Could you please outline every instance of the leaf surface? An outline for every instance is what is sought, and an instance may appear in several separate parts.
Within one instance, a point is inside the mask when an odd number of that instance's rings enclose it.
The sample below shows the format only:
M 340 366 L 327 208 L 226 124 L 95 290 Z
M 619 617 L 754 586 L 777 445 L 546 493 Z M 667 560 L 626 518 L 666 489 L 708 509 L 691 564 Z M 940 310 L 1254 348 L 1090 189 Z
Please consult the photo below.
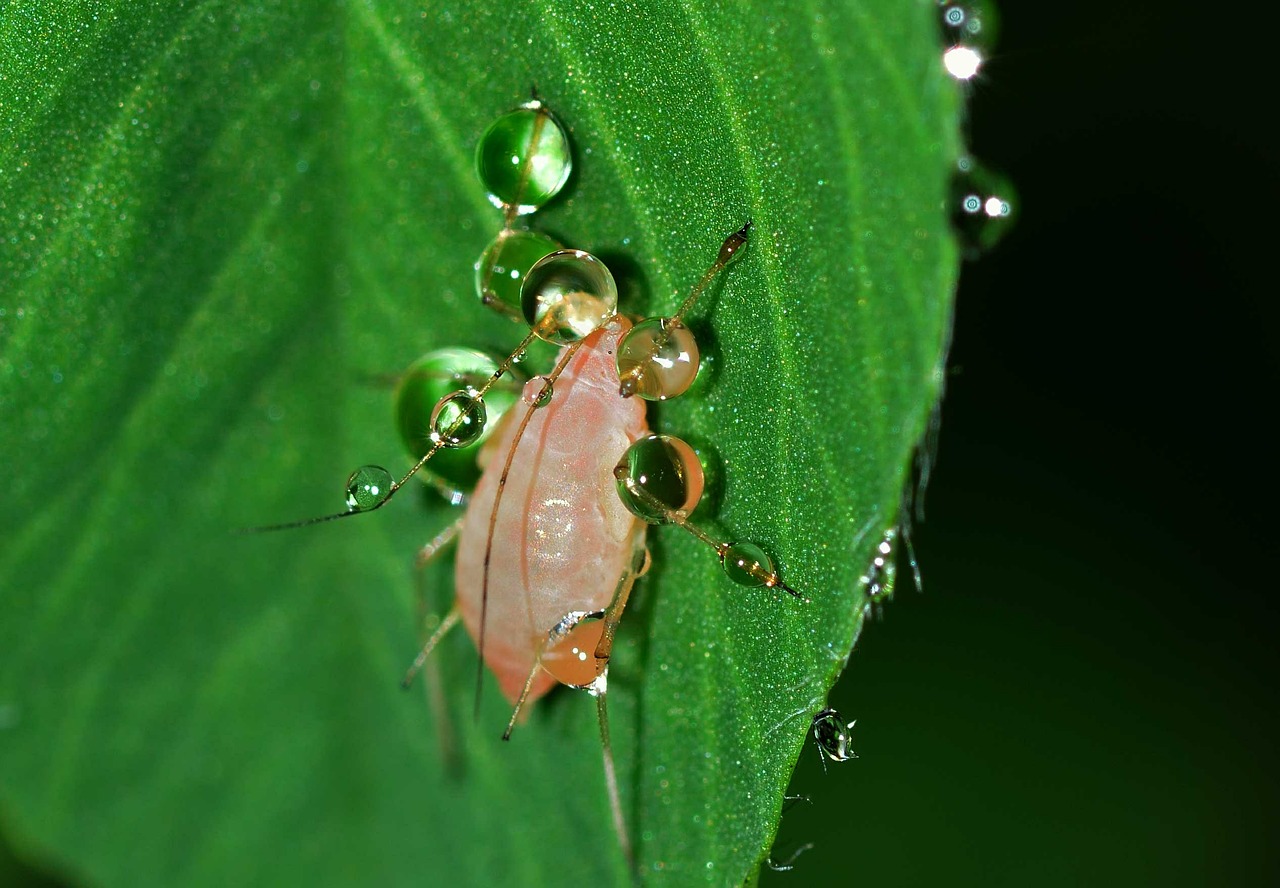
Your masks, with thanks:
M 570 128 L 577 165 L 567 193 L 534 218 L 538 228 L 611 261 L 637 314 L 669 313 L 745 217 L 756 224 L 751 248 L 691 314 L 711 366 L 694 394 L 656 409 L 652 423 L 708 449 L 725 468 L 702 520 L 715 534 L 759 542 L 810 603 L 731 585 L 707 550 L 674 528 L 651 533 L 654 565 L 625 621 L 609 692 L 627 816 L 647 881 L 738 885 L 767 855 L 795 757 L 856 636 L 865 603 L 858 580 L 896 514 L 906 466 L 937 394 L 957 261 L 942 204 L 957 149 L 958 95 L 941 70 L 932 3 L 875 0 L 783 11 L 767 3 L 429 5 L 386 3 L 11 4 L 0 19 L 0 450 L 11 456 L 8 506 L 0 524 L 0 814 L 19 848 L 100 884 L 412 884 L 443 877 L 467 884 L 613 884 L 626 878 L 607 814 L 593 701 L 564 690 L 539 703 L 508 744 L 499 740 L 508 709 L 490 682 L 478 718 L 470 717 L 475 653 L 460 632 L 438 651 L 444 707 L 398 691 L 397 679 L 417 648 L 412 553 L 453 518 L 428 496 L 400 496 L 375 516 L 282 534 L 236 538 L 230 529 L 334 511 L 347 473 L 363 462 L 403 468 L 385 391 L 367 383 L 446 343 L 510 348 L 520 331 L 477 305 L 471 265 L 501 225 L 472 170 L 473 144 L 490 121 L 536 89 Z M 447 607 L 452 573 L 444 562 L 425 573 L 434 600 Z M 450 767 L 436 736 L 445 715 L 462 750 Z

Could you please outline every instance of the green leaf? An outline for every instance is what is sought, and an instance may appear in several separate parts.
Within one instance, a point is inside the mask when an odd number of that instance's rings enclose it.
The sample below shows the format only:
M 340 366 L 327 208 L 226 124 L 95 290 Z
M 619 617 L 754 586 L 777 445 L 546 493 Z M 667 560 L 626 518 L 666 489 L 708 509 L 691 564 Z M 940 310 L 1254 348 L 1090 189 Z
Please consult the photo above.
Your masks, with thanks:
M 711 447 L 724 466 L 720 497 L 701 519 L 716 533 L 759 542 L 810 603 L 731 585 L 705 547 L 673 528 L 651 533 L 654 566 L 627 615 L 611 677 L 610 706 L 626 811 L 642 872 L 653 882 L 740 884 L 768 854 L 786 784 L 811 722 L 854 641 L 865 605 L 858 581 L 883 530 L 894 525 L 906 465 L 936 397 L 957 262 L 942 204 L 957 147 L 958 94 L 940 68 L 932 2 L 824 3 L 796 13 L 769 3 L 593 4 L 548 1 L 536 4 L 285 3 L 11 4 L 0 19 L 0 451 L 9 456 L 8 497 L 0 531 L 0 816 L 20 851 L 99 884 L 617 883 L 627 879 L 608 816 L 592 700 L 565 690 L 539 702 L 508 744 L 499 740 L 509 710 L 489 681 L 478 718 L 470 713 L 475 651 L 460 632 L 437 651 L 444 710 L 397 686 L 417 647 L 412 553 L 453 517 L 426 496 L 401 496 L 373 516 L 285 533 L 239 538 L 230 529 L 335 511 L 347 472 L 365 461 L 403 467 L 386 392 L 366 382 L 446 343 L 510 348 L 520 331 L 477 305 L 471 265 L 501 225 L 472 171 L 473 144 L 488 122 L 526 96 L 531 84 L 570 127 L 577 165 L 566 195 L 535 217 L 538 228 L 608 259 L 631 286 L 631 313 L 669 312 L 744 218 L 756 222 L 751 248 L 692 314 L 713 363 L 702 390 L 656 410 L 653 424 Z M 455 768 L 446 765 L 436 733 L 446 714 L 460 746 Z M 434 600 L 447 603 L 452 575 L 443 562 L 425 574 Z

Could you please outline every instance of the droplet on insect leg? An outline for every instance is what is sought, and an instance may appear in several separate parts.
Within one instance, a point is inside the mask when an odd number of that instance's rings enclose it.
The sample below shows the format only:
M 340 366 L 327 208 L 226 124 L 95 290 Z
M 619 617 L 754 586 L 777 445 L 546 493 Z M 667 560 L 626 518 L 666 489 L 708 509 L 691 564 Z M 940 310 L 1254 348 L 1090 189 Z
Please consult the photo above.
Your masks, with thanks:
M 540 408 L 550 403 L 554 393 L 554 383 L 548 376 L 535 376 L 526 383 L 522 391 L 521 400 L 526 404 Z
M 597 616 L 584 616 L 573 614 L 565 620 L 575 620 L 571 628 L 564 628 L 563 624 L 553 631 L 539 661 L 544 669 L 560 683 L 577 688 L 584 688 L 593 684 L 607 666 L 607 660 L 597 660 L 595 654 L 605 628 L 605 621 Z
M 965 156 L 958 159 L 951 185 L 951 224 L 961 244 L 963 257 L 972 261 L 994 248 L 1013 226 L 1016 218 L 1016 197 L 1010 184 L 1006 179 L 988 170 L 971 157 Z
M 472 390 L 459 390 L 448 395 L 437 404 L 431 419 L 433 439 L 446 447 L 465 447 L 479 440 L 486 426 L 486 410 L 484 401 Z
M 680 322 L 667 318 L 650 318 L 636 324 L 625 336 L 620 344 L 616 358 L 620 383 L 620 394 L 624 397 L 638 395 L 647 400 L 665 400 L 679 395 L 686 391 L 695 379 L 699 365 L 699 351 L 696 340 L 691 331 Z
M 475 167 L 495 206 L 522 215 L 533 212 L 553 198 L 563 187 L 572 170 L 572 156 L 566 131 L 545 106 L 535 100 L 502 116 L 488 127 L 477 146 Z
M 769 583 L 770 578 L 777 578 L 771 558 L 760 547 L 749 541 L 738 541 L 725 545 L 720 551 L 721 564 L 725 573 L 734 582 L 745 587 L 759 587 Z
M 701 465 L 693 449 L 681 439 L 664 435 L 649 435 L 634 442 L 627 450 L 614 471 L 619 496 L 628 510 L 646 522 L 653 524 L 672 523 L 677 515 L 682 518 L 694 510 L 702 495 L 704 480 Z
M 392 490 L 393 478 L 386 469 L 375 465 L 365 465 L 352 472 L 347 481 L 346 490 L 346 503 L 350 511 L 365 511 L 376 507 L 386 500 Z

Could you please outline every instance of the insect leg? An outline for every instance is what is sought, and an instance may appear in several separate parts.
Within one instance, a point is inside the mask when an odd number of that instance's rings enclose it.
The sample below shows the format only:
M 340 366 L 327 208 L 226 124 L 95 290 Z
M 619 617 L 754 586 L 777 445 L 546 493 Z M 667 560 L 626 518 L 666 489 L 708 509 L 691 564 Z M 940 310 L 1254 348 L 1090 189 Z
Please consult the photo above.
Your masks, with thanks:
M 418 625 L 425 628 L 429 615 L 424 571 L 427 565 L 450 543 L 456 538 L 463 525 L 463 519 L 460 518 L 448 526 L 420 549 L 415 560 L 417 614 Z M 432 634 L 427 638 L 422 649 L 407 670 L 401 685 L 407 689 L 418 671 L 422 668 L 433 649 L 440 640 L 458 621 L 460 615 L 455 603 Z
M 616 631 L 636 578 L 645 571 L 647 557 L 643 529 L 638 524 L 634 531 L 631 563 L 619 579 L 612 602 L 605 614 L 604 627 L 594 653 L 600 674 L 587 690 L 596 697 L 598 719 L 602 744 L 603 765 L 608 797 L 616 835 L 629 867 L 634 869 L 634 858 L 622 806 L 611 742 L 607 706 L 607 680 L 608 664 Z
M 622 808 L 615 765 L 612 751 L 606 700 L 607 682 L 607 670 L 599 678 L 592 690 L 597 702 L 597 712 L 602 744 L 604 771 L 608 795 L 615 832 L 629 868 L 634 870 L 634 857 Z

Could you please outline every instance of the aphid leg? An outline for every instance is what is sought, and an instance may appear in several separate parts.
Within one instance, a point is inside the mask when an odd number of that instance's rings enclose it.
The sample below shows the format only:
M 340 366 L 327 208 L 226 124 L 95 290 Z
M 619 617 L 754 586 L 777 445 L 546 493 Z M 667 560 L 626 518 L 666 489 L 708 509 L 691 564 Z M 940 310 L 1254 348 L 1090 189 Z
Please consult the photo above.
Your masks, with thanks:
M 445 547 L 452 543 L 462 529 L 462 518 L 458 518 L 421 548 L 413 560 L 417 606 L 417 622 L 424 632 L 433 618 L 426 600 L 426 568 Z M 408 689 L 413 683 L 413 678 L 426 663 L 431 653 L 449 630 L 456 626 L 460 616 L 455 603 L 422 644 L 422 648 L 407 669 L 401 682 L 401 687 Z M 443 691 L 440 687 L 439 671 L 432 663 L 426 671 L 426 684 L 431 705 L 444 718 Z M 442 736 L 442 745 L 452 746 L 452 738 L 447 743 Z
M 814 843 L 805 843 L 797 848 L 786 860 L 779 863 L 775 863 L 770 855 L 766 862 L 770 869 L 776 872 L 786 872 L 794 869 L 794 861 L 803 853 L 814 848 Z
M 703 486 L 702 470 L 694 453 L 687 443 L 673 436 L 651 435 L 633 442 L 614 470 L 618 493 L 627 509 L 648 523 L 677 525 L 715 552 L 727 576 L 740 585 L 778 589 L 807 604 L 809 600 L 781 580 L 770 558 L 760 547 L 749 541 L 719 541 L 689 520 L 689 514 L 697 505 Z M 652 490 L 661 491 L 661 497 Z
M 603 764 L 607 790 L 615 832 L 629 869 L 634 869 L 634 858 L 621 802 L 618 782 L 611 743 L 606 699 L 607 683 L 607 670 L 593 684 L 591 692 L 596 698 L 598 719 L 602 744 Z
M 439 642 L 458 622 L 460 618 L 460 612 L 455 605 L 446 615 L 439 625 L 425 643 L 422 649 L 408 669 L 402 681 L 402 687 L 407 690 L 411 685 L 414 677 L 427 661 L 430 654 Z
M 407 670 L 402 681 L 402 688 L 409 688 L 417 671 L 425 668 L 423 687 L 429 710 L 434 714 L 437 730 L 437 737 L 443 761 L 455 767 L 458 762 L 456 736 L 447 709 L 438 661 L 429 659 L 430 653 L 449 630 L 458 622 L 459 612 L 456 605 L 442 618 L 438 618 L 429 607 L 425 569 L 458 535 L 463 524 L 461 518 L 446 527 L 418 551 L 414 563 L 416 611 L 416 622 L 425 637 L 423 648 Z
M 634 858 L 621 802 L 618 779 L 612 750 L 607 707 L 607 685 L 608 665 L 617 628 L 635 581 L 648 567 L 648 553 L 643 543 L 643 535 L 635 533 L 631 563 L 619 579 L 613 600 L 605 615 L 603 628 L 594 655 L 600 674 L 587 690 L 596 698 L 598 719 L 601 737 L 604 772 L 608 797 L 616 835 L 629 867 L 634 869 Z
M 619 578 L 609 608 L 602 613 L 571 612 L 550 630 L 527 680 L 503 737 L 509 739 L 535 678 L 544 669 L 563 684 L 586 690 L 596 698 L 606 787 L 616 834 L 629 866 L 634 865 L 630 841 L 622 806 L 615 762 L 612 749 L 607 708 L 608 667 L 616 630 L 637 576 L 647 565 L 647 553 L 643 543 L 643 534 L 633 531 L 631 559 Z
M 535 663 L 518 698 L 508 724 L 501 738 L 505 741 L 509 741 L 515 725 L 524 706 L 535 679 L 542 668 L 540 664 Z

